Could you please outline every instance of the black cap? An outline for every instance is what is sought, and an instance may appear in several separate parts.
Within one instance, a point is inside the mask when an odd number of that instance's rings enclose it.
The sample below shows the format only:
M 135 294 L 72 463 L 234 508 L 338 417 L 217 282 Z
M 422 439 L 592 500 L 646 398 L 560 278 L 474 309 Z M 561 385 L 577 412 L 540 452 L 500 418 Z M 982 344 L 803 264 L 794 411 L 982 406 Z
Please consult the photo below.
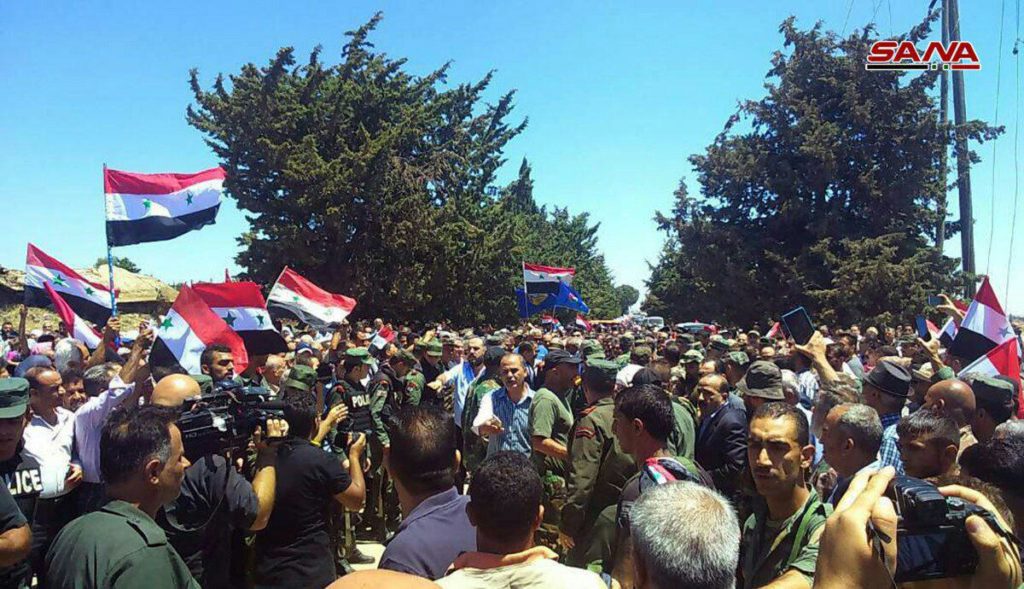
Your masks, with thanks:
M 865 378 L 865 382 L 890 395 L 902 398 L 908 397 L 911 385 L 912 376 L 909 370 L 903 366 L 883 359 Z
M 507 353 L 505 349 L 499 346 L 489 346 L 485 351 L 483 361 L 485 365 L 498 365 L 500 362 L 502 357 Z
M 545 369 L 549 369 L 561 364 L 579 365 L 583 362 L 581 358 L 562 349 L 551 349 L 544 358 L 544 363 Z

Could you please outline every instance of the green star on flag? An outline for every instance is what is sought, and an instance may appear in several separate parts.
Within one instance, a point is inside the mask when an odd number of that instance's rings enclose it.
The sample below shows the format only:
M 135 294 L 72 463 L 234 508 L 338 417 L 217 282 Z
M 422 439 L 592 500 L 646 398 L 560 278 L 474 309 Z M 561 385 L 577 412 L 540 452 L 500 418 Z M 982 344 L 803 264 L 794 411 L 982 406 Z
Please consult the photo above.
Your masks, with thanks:
M 186 193 L 186 201 L 187 205 L 191 205 L 193 204 L 194 194 L 190 191 Z
M 53 277 L 52 282 L 55 285 L 63 286 L 67 286 L 66 282 L 63 277 L 59 274 L 56 274 L 54 279 Z
M 293 296 L 293 301 L 295 302 L 299 302 L 300 298 L 296 295 L 297 296 Z
M 144 199 L 142 203 L 145 209 L 147 215 L 150 211 L 151 206 L 153 202 L 149 199 Z
M 172 321 L 169 317 L 165 317 L 165 319 L 161 322 L 160 327 L 160 329 L 167 329 L 173 326 L 173 322 Z
M 258 314 L 257 313 L 256 318 L 261 328 L 264 324 L 264 317 L 262 314 Z
M 86 294 L 91 295 L 93 295 L 95 292 L 96 291 L 92 288 L 88 286 L 85 289 Z
M 236 320 L 236 317 L 229 312 L 223 317 L 223 318 L 226 323 L 233 328 Z

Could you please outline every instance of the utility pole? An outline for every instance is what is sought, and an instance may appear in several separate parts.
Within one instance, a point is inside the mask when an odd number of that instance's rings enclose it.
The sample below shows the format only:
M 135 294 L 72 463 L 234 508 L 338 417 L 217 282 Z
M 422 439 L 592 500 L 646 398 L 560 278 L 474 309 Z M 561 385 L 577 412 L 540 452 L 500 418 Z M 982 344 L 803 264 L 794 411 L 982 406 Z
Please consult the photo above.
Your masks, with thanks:
M 942 156 L 940 166 L 940 175 L 942 182 L 942 188 L 937 201 L 938 223 L 936 230 L 936 255 L 941 259 L 945 241 L 945 228 L 947 212 L 947 164 L 948 152 L 943 141 Z M 940 74 L 940 126 L 944 129 L 948 122 L 948 90 L 949 74 L 944 68 Z M 944 48 L 949 46 L 949 16 L 947 4 L 948 0 L 942 0 L 941 15 L 941 40 Z
M 952 82 L 954 109 L 954 118 L 957 129 L 955 136 L 957 156 L 959 205 L 961 226 L 962 269 L 967 274 L 974 275 L 975 269 L 973 226 L 973 213 L 970 178 L 970 164 L 968 152 L 968 139 L 962 129 L 966 122 L 966 111 L 963 76 L 963 71 L 952 71 Z M 949 42 L 960 41 L 958 0 L 944 0 L 948 11 Z M 971 299 L 976 293 L 973 276 L 965 279 L 964 296 Z

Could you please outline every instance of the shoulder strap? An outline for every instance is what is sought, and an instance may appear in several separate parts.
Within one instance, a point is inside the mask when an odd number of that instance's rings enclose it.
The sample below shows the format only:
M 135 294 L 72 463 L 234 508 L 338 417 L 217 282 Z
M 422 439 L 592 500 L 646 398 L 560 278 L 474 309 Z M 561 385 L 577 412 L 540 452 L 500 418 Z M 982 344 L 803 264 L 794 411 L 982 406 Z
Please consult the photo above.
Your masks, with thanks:
M 802 547 L 808 533 L 812 515 L 816 513 L 822 505 L 819 501 L 812 501 L 809 497 L 808 504 L 804 509 L 800 517 L 796 532 L 789 556 L 789 562 L 794 561 Z

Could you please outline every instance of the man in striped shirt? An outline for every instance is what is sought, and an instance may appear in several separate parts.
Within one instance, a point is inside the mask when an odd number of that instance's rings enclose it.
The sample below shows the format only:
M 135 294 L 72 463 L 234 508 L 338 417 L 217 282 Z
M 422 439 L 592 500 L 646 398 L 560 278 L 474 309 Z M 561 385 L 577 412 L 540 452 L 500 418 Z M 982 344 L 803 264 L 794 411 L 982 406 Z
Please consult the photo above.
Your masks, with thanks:
M 484 396 L 472 426 L 473 432 L 488 439 L 487 458 L 500 451 L 513 451 L 529 456 L 532 451 L 528 420 L 534 392 L 526 383 L 527 374 L 526 363 L 521 355 L 509 353 L 502 358 L 500 366 L 500 375 L 504 386 L 488 393 Z

